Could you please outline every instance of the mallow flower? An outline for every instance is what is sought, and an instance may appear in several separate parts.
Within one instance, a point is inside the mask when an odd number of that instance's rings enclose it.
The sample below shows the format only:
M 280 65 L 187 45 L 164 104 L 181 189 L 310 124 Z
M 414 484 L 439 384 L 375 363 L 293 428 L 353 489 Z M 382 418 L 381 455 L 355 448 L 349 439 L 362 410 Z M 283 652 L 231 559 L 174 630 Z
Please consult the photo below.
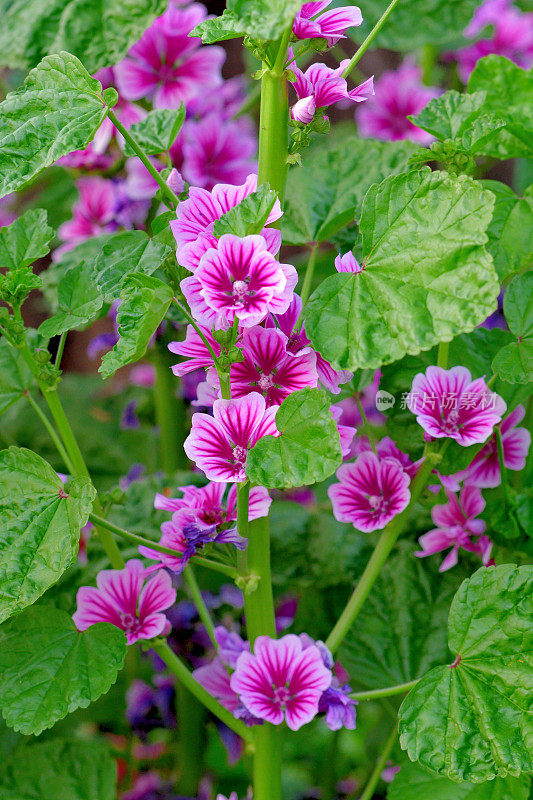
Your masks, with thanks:
M 290 730 L 297 730 L 317 716 L 320 697 L 331 684 L 332 673 L 324 664 L 320 651 L 315 644 L 304 648 L 299 637 L 293 634 L 288 634 L 277 640 L 264 636 L 257 637 L 254 644 L 254 654 L 245 651 L 238 657 L 236 668 L 230 680 L 230 686 L 236 693 L 247 710 L 256 717 L 277 725 L 285 720 Z
M 500 422 L 506 409 L 506 402 L 498 395 L 490 391 L 483 378 L 472 380 L 471 373 L 465 367 L 457 366 L 447 370 L 437 366 L 429 366 L 425 373 L 418 373 L 413 380 L 412 387 L 406 399 L 407 406 L 416 416 L 418 422 L 430 438 L 452 438 L 462 446 L 485 442 L 492 433 L 495 425 Z
M 384 528 L 389 521 L 407 507 L 410 499 L 410 478 L 395 458 L 381 457 L 372 452 L 364 452 L 352 463 L 343 464 L 336 472 L 339 483 L 332 484 L 328 489 L 328 495 L 332 504 L 334 517 L 341 522 L 350 522 L 358 531 L 369 532 Z
M 360 8 L 356 6 L 337 7 L 329 11 L 325 11 L 331 4 L 332 0 L 320 0 L 304 3 L 300 11 L 296 16 L 293 23 L 293 34 L 298 39 L 322 38 L 326 39 L 328 47 L 332 46 L 342 38 L 346 38 L 344 34 L 348 28 L 360 26 L 363 20 Z
M 341 75 L 349 62 L 349 59 L 344 59 L 337 69 L 332 69 L 321 63 L 314 63 L 304 72 L 298 68 L 294 61 L 289 65 L 294 77 L 293 85 L 299 101 L 291 108 L 291 115 L 293 119 L 306 124 L 311 122 L 317 109 L 325 108 L 341 101 L 349 101 L 360 103 L 368 99 L 374 93 L 373 76 L 352 90 L 348 90 L 347 80 Z
M 117 225 L 115 221 L 116 197 L 116 190 L 115 185 L 112 181 L 95 176 L 82 178 L 76 184 L 79 194 L 79 199 L 74 203 L 72 211 L 72 218 L 61 225 L 58 230 L 58 236 L 65 244 L 56 250 L 56 254 L 65 252 L 87 239 L 117 230 Z
M 73 620 L 78 630 L 82 631 L 99 622 L 108 622 L 124 631 L 129 645 L 141 639 L 148 639 L 167 634 L 170 626 L 163 612 L 176 602 L 176 590 L 172 588 L 171 579 L 167 572 L 161 571 L 146 581 L 147 573 L 141 561 L 136 559 L 128 560 L 123 569 L 100 571 L 97 576 L 97 588 L 84 586 L 77 591 L 77 609 L 73 616 Z
M 485 509 L 485 502 L 479 489 L 473 486 L 464 486 L 458 497 L 454 492 L 446 490 L 447 504 L 434 506 L 431 512 L 432 519 L 437 527 L 423 535 L 419 539 L 422 550 L 415 553 L 418 557 L 425 557 L 450 548 L 450 551 L 441 563 L 439 571 L 445 571 L 456 565 L 458 560 L 458 553 L 460 548 L 481 556 L 483 564 L 487 566 L 489 562 L 492 546 L 492 542 L 484 533 L 486 526 L 484 520 L 474 519 Z M 472 541 L 472 535 L 480 537 L 476 542 Z
M 240 398 L 229 400 L 215 400 L 213 407 L 213 416 L 202 413 L 195 413 L 192 418 L 192 426 L 191 431 L 184 444 L 185 453 L 206 475 L 209 480 L 218 481 L 238 482 L 246 480 L 245 467 L 248 452 L 259 439 L 266 435 L 279 435 L 275 422 L 278 405 L 267 408 L 264 397 L 257 393 L 252 393 Z
M 237 491 L 235 485 L 231 483 L 225 502 L 224 495 L 228 484 L 224 482 L 210 482 L 206 486 L 198 487 L 193 485 L 178 487 L 182 494 L 181 498 L 168 497 L 161 493 L 155 493 L 154 508 L 173 512 L 186 510 L 195 512 L 197 524 L 201 527 L 209 527 L 213 525 L 219 527 L 237 519 Z M 250 487 L 249 500 L 249 521 L 268 515 L 269 509 L 272 501 L 267 490 L 260 486 Z
M 231 326 L 236 319 L 245 327 L 256 325 L 270 313 L 283 313 L 289 306 L 298 278 L 297 272 L 292 265 L 280 263 L 268 250 L 266 242 L 262 236 L 254 235 L 239 237 L 232 234 L 224 234 L 218 242 L 216 248 L 211 248 L 203 255 L 197 268 L 192 276 L 182 280 L 180 285 L 195 319 L 204 325 L 225 329 Z

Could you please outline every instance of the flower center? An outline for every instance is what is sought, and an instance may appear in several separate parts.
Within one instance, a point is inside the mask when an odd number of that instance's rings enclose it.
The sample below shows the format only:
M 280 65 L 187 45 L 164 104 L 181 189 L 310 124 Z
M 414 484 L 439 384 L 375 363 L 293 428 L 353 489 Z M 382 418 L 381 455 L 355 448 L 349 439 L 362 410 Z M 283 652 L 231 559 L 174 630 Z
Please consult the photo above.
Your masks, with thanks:
M 247 449 L 242 446 L 235 446 L 233 449 L 233 455 L 236 463 L 244 466 L 246 461 L 247 453 Z
M 267 391 L 274 386 L 274 381 L 272 375 L 261 375 L 258 382 L 259 387 L 263 392 Z
M 281 707 L 285 707 L 286 703 L 290 700 L 292 696 L 290 690 L 285 686 L 280 687 L 274 687 L 274 701 L 280 705 Z
M 378 512 L 382 511 L 386 504 L 385 497 L 378 495 L 369 495 L 367 499 L 370 506 L 373 511 Z
M 459 413 L 457 409 L 452 409 L 442 420 L 442 427 L 444 432 L 448 433 L 457 431 L 459 427 Z
M 137 617 L 131 614 L 123 612 L 121 611 L 119 615 L 122 623 L 123 629 L 126 633 L 133 633 L 137 631 L 139 626 L 139 621 Z
M 225 514 L 224 510 L 220 507 L 213 507 L 202 511 L 200 517 L 203 522 L 209 525 L 218 525 L 222 524 L 225 520 Z
M 241 300 L 247 292 L 248 287 L 245 281 L 241 280 L 236 280 L 233 284 L 233 294 L 237 296 Z

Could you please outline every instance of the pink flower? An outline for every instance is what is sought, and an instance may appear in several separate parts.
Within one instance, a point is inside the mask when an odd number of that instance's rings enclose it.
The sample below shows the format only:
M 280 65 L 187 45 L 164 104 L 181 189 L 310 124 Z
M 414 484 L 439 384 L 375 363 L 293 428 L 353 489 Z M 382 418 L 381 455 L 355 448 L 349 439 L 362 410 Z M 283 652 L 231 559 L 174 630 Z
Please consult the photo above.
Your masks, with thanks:
M 77 611 L 72 615 L 78 630 L 82 631 L 99 622 L 111 623 L 125 632 L 129 645 L 141 639 L 150 639 L 168 632 L 168 621 L 162 612 L 174 604 L 176 597 L 176 590 L 172 588 L 170 576 L 165 572 L 160 572 L 149 580 L 145 580 L 146 572 L 141 561 L 135 559 L 127 562 L 122 570 L 104 570 L 97 574 L 97 588 L 84 586 L 77 591 Z
M 183 165 L 182 169 L 184 176 L 189 183 L 209 190 L 219 183 L 239 184 L 244 181 L 249 174 L 257 168 L 254 159 L 256 151 L 256 138 L 246 119 L 225 120 L 216 113 L 210 113 L 199 121 L 189 120 L 183 128 Z
M 456 366 L 448 371 L 436 366 L 430 366 L 424 374 L 420 373 L 415 376 L 410 393 L 407 398 L 407 406 L 417 417 L 418 422 L 431 438 L 441 438 L 450 437 L 463 446 L 484 442 L 492 432 L 495 425 L 500 422 L 506 407 L 505 401 L 497 394 L 490 392 L 483 377 L 472 381 L 470 371 L 464 367 Z
M 365 268 L 359 264 L 352 251 L 349 251 L 343 255 L 340 255 L 335 258 L 335 267 L 338 273 L 344 272 L 359 273 Z
M 363 108 L 358 109 L 356 117 L 360 136 L 392 141 L 407 139 L 422 144 L 428 144 L 433 137 L 413 124 L 407 119 L 407 115 L 416 115 L 433 99 L 441 93 L 440 89 L 425 86 L 421 80 L 421 71 L 413 62 L 407 60 L 396 70 L 385 71 L 375 84 L 375 96 Z
M 209 248 L 217 246 L 217 241 L 212 232 L 215 221 L 257 189 L 257 176 L 250 173 L 242 185 L 218 184 L 210 191 L 195 187 L 191 188 L 188 199 L 179 204 L 176 211 L 177 220 L 170 223 L 177 245 L 176 255 L 179 263 L 193 272 L 198 266 L 201 258 Z M 281 238 L 279 230 L 264 228 L 262 234 L 266 241 L 270 252 L 276 255 L 281 245 Z M 282 216 L 280 204 L 276 200 L 266 224 L 274 222 Z
M 269 251 L 263 237 L 254 235 L 241 238 L 231 234 L 224 234 L 218 242 L 217 248 L 211 248 L 202 257 L 194 275 L 183 280 L 180 285 L 194 317 L 204 325 L 226 328 L 233 324 L 236 317 L 243 326 L 250 327 L 262 321 L 269 311 L 273 313 L 283 313 L 288 307 L 299 276 L 294 267 L 277 261 Z
M 73 206 L 72 219 L 65 222 L 58 228 L 58 236 L 69 245 L 61 248 L 63 252 L 92 237 L 117 229 L 114 217 L 116 196 L 114 184 L 110 181 L 99 177 L 89 177 L 80 179 L 77 183 L 79 198 Z
M 306 337 L 304 324 L 298 329 L 298 322 L 302 308 L 302 301 L 298 295 L 294 294 L 286 313 L 276 315 L 276 320 L 280 329 L 287 337 L 287 351 L 296 355 L 308 352 L 314 352 L 316 359 L 316 367 L 318 378 L 323 387 L 334 394 L 338 394 L 340 390 L 340 385 L 349 382 L 354 374 L 344 370 L 336 370 L 316 351 L 312 351 L 310 340 Z M 276 323 L 267 319 L 266 324 L 268 328 Z
M 193 28 L 205 19 L 207 9 L 198 2 L 182 9 L 170 4 L 166 12 L 158 18 L 129 51 L 125 58 L 114 68 L 119 92 L 126 100 L 151 99 L 156 108 L 177 108 L 182 101 L 186 103 L 200 92 L 214 88 L 222 83 L 220 70 L 225 58 L 224 50 L 218 46 L 200 47 L 201 40 L 187 36 Z
M 508 0 L 487 0 L 476 9 L 473 19 L 464 32 L 466 37 L 473 38 L 477 36 L 488 26 L 492 26 L 493 30 L 492 35 L 459 49 L 454 54 L 458 63 L 458 71 L 462 80 L 466 83 L 478 60 L 483 57 L 492 54 L 504 56 L 525 69 L 529 69 L 533 63 L 533 12 L 523 12 Z
M 531 441 L 531 433 L 525 428 L 516 426 L 524 418 L 525 410 L 524 405 L 520 405 L 502 421 L 500 427 L 503 449 L 503 459 L 506 468 L 518 471 L 524 469 L 527 456 Z M 465 484 L 472 485 L 482 488 L 493 488 L 501 484 L 501 475 L 497 447 L 496 435 L 494 432 L 486 445 L 481 449 L 467 469 L 453 476 L 459 481 L 464 480 Z
M 291 109 L 292 118 L 306 124 L 312 120 L 316 109 L 325 108 L 342 100 L 360 103 L 367 99 L 374 93 L 373 78 L 369 79 L 349 92 L 346 79 L 341 76 L 349 61 L 348 59 L 342 61 L 337 69 L 332 69 L 320 63 L 314 63 L 304 73 L 296 65 L 294 61 L 289 66 L 295 77 L 293 85 L 299 100 Z
M 339 406 L 333 405 L 330 408 L 334 420 L 335 420 L 339 434 L 341 447 L 341 454 L 344 459 L 350 455 L 353 439 L 357 432 L 357 428 L 340 423 L 343 414 L 342 410 Z
M 105 170 L 112 166 L 116 158 L 108 153 L 97 152 L 92 142 L 85 149 L 73 151 L 57 160 L 56 164 L 64 167 L 89 171 L 100 170 Z
M 384 458 L 393 458 L 397 460 L 404 471 L 409 475 L 410 479 L 414 478 L 423 460 L 419 459 L 417 462 L 413 462 L 409 456 L 399 449 L 395 442 L 390 437 L 385 436 L 376 444 L 376 452 L 379 457 Z M 360 437 L 358 444 L 358 452 L 372 452 L 372 447 L 367 437 Z
M 325 38 L 329 48 L 341 39 L 345 38 L 344 34 L 347 28 L 359 26 L 362 22 L 362 15 L 360 10 L 357 6 L 340 7 L 324 13 L 320 13 L 330 5 L 333 0 L 322 0 L 318 2 L 308 2 L 303 5 L 300 13 L 296 15 L 293 25 L 293 32 L 297 39 Z
M 236 507 L 237 491 L 234 485 L 230 486 L 225 504 L 223 499 L 227 484 L 223 482 L 212 482 L 203 487 L 189 486 L 179 487 L 179 491 L 183 493 L 183 498 L 171 498 L 159 493 L 155 495 L 154 508 L 174 512 L 186 509 L 195 512 L 197 522 L 200 527 L 220 526 L 228 522 L 236 520 Z M 250 489 L 249 502 L 249 520 L 251 521 L 260 517 L 267 516 L 272 501 L 267 490 L 263 487 L 255 486 Z
M 406 508 L 410 499 L 409 483 L 410 478 L 395 458 L 382 458 L 371 452 L 363 452 L 354 463 L 344 464 L 338 469 L 336 475 L 340 482 L 329 486 L 328 495 L 332 503 L 334 516 L 339 522 L 351 522 L 358 531 L 369 532 L 384 528 L 391 519 Z
M 169 343 L 168 348 L 171 352 L 186 357 L 188 360 L 175 365 L 171 368 L 175 375 L 182 377 L 187 374 L 196 370 L 211 367 L 214 365 L 213 359 L 205 343 L 191 324 L 187 326 L 185 341 L 179 342 L 173 342 Z M 199 326 L 206 339 L 217 357 L 221 355 L 221 345 L 214 340 L 210 329 Z
M 488 564 L 492 547 L 492 543 L 488 537 L 483 535 L 485 530 L 485 521 L 473 519 L 482 512 L 485 507 L 485 502 L 479 489 L 473 486 L 464 486 L 459 496 L 446 489 L 447 504 L 434 506 L 431 512 L 432 520 L 438 527 L 421 536 L 418 540 L 423 550 L 415 553 L 419 557 L 428 556 L 446 549 L 451 548 L 450 552 L 445 558 L 439 568 L 441 572 L 449 569 L 457 564 L 459 547 L 480 555 L 484 565 Z M 475 544 L 471 539 L 472 534 L 480 537 Z
M 264 396 L 268 406 L 279 405 L 291 393 L 300 389 L 317 386 L 316 358 L 314 352 L 303 352 L 297 355 L 291 354 L 287 349 L 287 338 L 279 329 L 256 327 L 245 329 L 242 340 L 243 361 L 230 365 L 232 397 L 241 397 L 252 392 L 258 392 Z M 209 377 L 215 379 L 216 373 Z
M 209 480 L 236 482 L 246 480 L 245 467 L 248 450 L 264 435 L 280 435 L 275 425 L 276 405 L 267 409 L 264 397 L 257 393 L 253 393 L 234 400 L 216 400 L 213 407 L 213 417 L 200 413 L 195 413 L 192 418 L 192 429 L 184 444 L 186 454 L 206 475 Z
M 316 716 L 321 695 L 331 683 L 332 673 L 324 665 L 320 651 L 315 645 L 303 648 L 300 638 L 292 634 L 288 634 L 277 641 L 265 636 L 256 637 L 253 653 L 244 652 L 239 656 L 236 669 L 230 680 L 231 686 L 250 713 L 277 726 L 285 720 L 291 730 L 297 730 Z

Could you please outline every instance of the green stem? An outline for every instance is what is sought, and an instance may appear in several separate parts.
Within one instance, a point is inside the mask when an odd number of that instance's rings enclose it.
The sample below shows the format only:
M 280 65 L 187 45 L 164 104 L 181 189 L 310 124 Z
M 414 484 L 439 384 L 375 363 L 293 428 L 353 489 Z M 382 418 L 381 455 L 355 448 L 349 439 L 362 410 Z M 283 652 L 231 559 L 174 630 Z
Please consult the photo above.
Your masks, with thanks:
M 204 723 L 205 709 L 198 700 L 182 683 L 178 682 L 176 697 L 176 706 L 178 726 L 177 758 L 179 769 L 178 791 L 188 796 L 197 795 L 199 783 L 203 773 L 203 754 L 205 750 L 204 741 Z
M 301 292 L 302 308 L 304 308 L 310 294 L 314 274 L 314 270 L 317 258 L 319 244 L 315 244 L 311 247 L 311 251 L 305 274 L 304 280 Z
M 235 718 L 232 713 L 223 707 L 194 677 L 187 667 L 173 652 L 166 641 L 159 639 L 152 642 L 152 648 L 161 658 L 170 670 L 187 689 L 209 710 L 231 729 L 247 742 L 252 740 L 252 729 L 247 727 L 241 720 Z
M 427 44 L 421 48 L 420 57 L 420 63 L 422 70 L 422 82 L 427 85 L 432 85 L 433 81 L 433 73 L 437 56 L 437 51 L 435 45 Z
M 398 538 L 407 526 L 412 509 L 423 489 L 435 464 L 435 458 L 433 452 L 429 452 L 410 486 L 411 496 L 409 504 L 406 509 L 395 517 L 384 529 L 361 578 L 340 617 L 326 641 L 326 645 L 332 653 L 336 652 L 351 627 L 371 590 Z
M 68 455 L 63 445 L 52 424 L 28 391 L 26 391 L 25 396 L 37 415 L 38 415 L 49 434 L 65 465 L 69 473 L 73 475 L 75 471 Z
M 225 575 L 235 580 L 238 576 L 237 570 L 231 566 L 205 557 L 195 556 L 193 562 L 199 566 L 207 568 Z
M 325 758 L 322 764 L 321 772 L 320 776 L 321 800 L 335 800 L 337 794 L 336 790 L 337 778 L 337 757 L 339 750 L 340 729 L 331 733 L 329 743 L 325 753 Z
M 110 532 L 120 536 L 134 544 L 145 546 L 155 551 L 181 558 L 183 554 L 179 551 L 177 551 L 162 545 L 142 536 L 126 530 L 118 526 L 106 519 L 91 512 L 89 519 L 95 526 L 103 528 Z
M 123 125 L 111 109 L 108 109 L 107 115 L 115 127 L 129 144 L 152 177 L 160 187 L 163 193 L 171 202 L 175 207 L 180 203 L 179 199 L 169 187 L 166 182 L 155 168 L 147 156 L 129 132 Z
M 392 0 L 392 1 L 376 24 L 356 52 L 341 75 L 346 78 L 359 61 L 369 47 L 372 43 L 393 10 L 399 1 L 400 0 Z
M 274 726 L 269 723 L 254 728 L 254 740 L 253 783 L 254 788 L 253 795 L 254 800 L 282 800 L 282 777 L 281 773 L 282 757 L 282 731 L 279 726 Z
M 193 601 L 196 606 L 199 616 L 205 627 L 212 643 L 216 650 L 218 646 L 215 636 L 214 624 L 209 611 L 204 601 L 194 573 L 193 568 L 189 563 L 184 569 L 183 574 Z
M 418 684 L 419 679 L 412 680 L 414 681 L 380 689 L 358 692 L 354 692 L 350 694 L 350 698 L 360 701 L 366 701 L 388 697 L 409 692 L 413 688 Z
M 214 362 L 216 365 L 217 357 L 211 346 L 209 342 L 194 319 L 186 308 L 174 297 L 173 299 L 176 306 L 183 314 L 195 330 L 204 343 Z
M 185 438 L 185 410 L 183 402 L 176 395 L 178 384 L 171 370 L 171 354 L 158 342 L 153 349 L 152 358 L 155 370 L 154 398 L 157 424 L 159 429 L 159 443 L 161 466 L 166 476 L 171 476 L 177 469 L 187 467 L 182 444 Z
M 372 431 L 358 393 L 355 394 L 355 399 L 364 427 L 373 450 L 376 451 L 376 443 L 374 435 Z
M 54 366 L 59 369 L 61 363 L 68 332 L 65 331 L 61 334 L 56 355 L 54 363 Z
M 287 170 L 288 138 L 288 96 L 287 79 L 284 65 L 287 47 L 291 32 L 288 28 L 280 44 L 277 58 L 272 69 L 269 69 L 267 64 L 263 64 L 264 73 L 261 80 L 261 100 L 259 130 L 259 149 L 258 184 L 267 183 L 278 193 L 279 199 L 283 203 Z
M 437 366 L 443 369 L 447 369 L 448 364 L 449 346 L 450 342 L 440 342 L 438 348 L 437 362 Z
M 499 464 L 501 479 L 502 492 L 504 497 L 505 504 L 507 505 L 508 500 L 506 466 L 505 466 L 503 444 L 500 426 L 496 427 L 495 431 L 497 447 L 497 451 Z
M 397 726 L 395 725 L 390 734 L 385 744 L 382 752 L 377 762 L 365 788 L 359 799 L 360 800 L 370 800 L 374 795 L 375 790 L 394 744 L 397 736 Z

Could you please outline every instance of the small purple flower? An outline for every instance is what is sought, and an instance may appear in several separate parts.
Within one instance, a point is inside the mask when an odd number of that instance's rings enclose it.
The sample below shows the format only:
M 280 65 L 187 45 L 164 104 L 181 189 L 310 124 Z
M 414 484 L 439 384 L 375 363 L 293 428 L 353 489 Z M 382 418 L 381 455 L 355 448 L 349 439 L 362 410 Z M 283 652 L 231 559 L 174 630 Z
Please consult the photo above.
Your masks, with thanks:
M 218 626 L 215 629 L 215 637 L 218 647 L 218 655 L 225 665 L 231 668 L 235 670 L 239 656 L 243 652 L 250 652 L 250 647 L 249 642 L 243 640 L 237 632 L 229 631 L 223 626 Z
M 297 39 L 322 38 L 326 39 L 328 47 L 332 46 L 342 38 L 346 38 L 344 34 L 349 27 L 358 27 L 362 22 L 362 15 L 360 9 L 356 6 L 340 7 L 321 13 L 331 5 L 332 0 L 320 0 L 316 2 L 308 2 L 303 5 L 300 12 L 296 15 L 293 25 L 293 33 Z
M 297 730 L 316 716 L 321 695 L 331 683 L 332 675 L 330 670 L 325 667 L 319 649 L 314 645 L 304 648 L 298 636 L 288 634 L 277 641 L 264 635 L 256 638 L 253 653 L 244 652 L 239 656 L 236 669 L 230 680 L 230 685 L 251 714 L 279 726 L 284 719 L 291 730 Z
M 410 500 L 409 477 L 395 458 L 381 458 L 372 452 L 363 452 L 354 463 L 344 464 L 336 472 L 339 482 L 331 485 L 327 491 L 332 503 L 334 516 L 339 522 L 351 522 L 358 531 L 369 532 L 384 528 L 391 519 L 406 508 Z
M 429 366 L 425 373 L 420 373 L 415 376 L 410 393 L 407 397 L 407 406 L 416 416 L 419 423 L 427 435 L 433 438 L 452 438 L 462 446 L 485 442 L 492 433 L 495 425 L 500 422 L 506 409 L 506 403 L 500 396 L 490 391 L 483 378 L 472 380 L 469 370 L 458 365 L 448 371 L 436 366 Z
M 175 702 L 175 692 L 174 681 L 166 675 L 156 674 L 153 679 L 153 686 L 141 680 L 135 679 L 131 684 L 126 694 L 126 717 L 129 723 L 141 736 L 154 729 L 163 727 L 168 728 L 176 727 L 176 720 L 174 712 Z
M 503 450 L 503 459 L 506 468 L 517 471 L 524 469 L 531 441 L 531 433 L 525 428 L 516 426 L 523 420 L 525 413 L 524 405 L 520 405 L 500 423 L 500 428 Z M 463 472 L 457 473 L 454 477 L 459 481 L 463 480 L 465 484 L 472 485 L 482 488 L 493 488 L 501 484 L 501 474 L 497 446 L 496 434 L 494 432 L 486 445 L 479 451 L 470 465 Z
M 182 498 L 173 498 L 159 493 L 155 495 L 154 508 L 175 512 L 182 510 L 194 511 L 199 526 L 208 528 L 214 525 L 218 527 L 236 519 L 236 506 L 237 492 L 234 484 L 230 485 L 226 501 L 224 503 L 224 494 L 228 484 L 224 482 L 211 482 L 202 487 L 190 486 L 178 487 L 183 496 Z M 249 502 L 249 521 L 267 515 L 272 501 L 266 489 L 260 486 L 250 487 Z
M 194 274 L 182 281 L 180 285 L 195 319 L 206 326 L 216 326 L 224 329 L 233 324 L 236 316 L 242 326 L 250 327 L 262 321 L 269 312 L 282 313 L 288 308 L 298 277 L 295 267 L 278 262 L 267 248 L 267 243 L 262 236 L 252 235 L 241 238 L 232 234 L 225 234 L 219 240 L 216 248 L 209 249 L 202 257 Z
M 295 78 L 293 85 L 299 101 L 291 109 L 292 118 L 305 124 L 310 123 L 316 110 L 328 107 L 340 101 L 352 101 L 358 103 L 365 101 L 374 94 L 373 77 L 369 79 L 349 92 L 346 79 L 341 76 L 349 62 L 349 58 L 341 62 L 338 68 L 332 69 L 320 63 L 314 63 L 303 73 L 292 60 L 289 66 Z M 292 52 L 288 58 L 292 59 Z
M 357 428 L 343 424 L 341 423 L 342 413 L 342 409 L 335 405 L 333 405 L 329 408 L 336 423 L 339 434 L 341 447 L 341 454 L 344 459 L 350 454 L 353 440 L 357 432 Z
M 125 632 L 129 645 L 141 639 L 150 639 L 160 635 L 166 635 L 169 631 L 168 621 L 162 612 L 171 606 L 176 600 L 176 590 L 172 588 L 170 576 L 163 570 L 146 582 L 146 571 L 141 561 L 133 559 L 127 562 L 123 570 L 101 570 L 97 576 L 97 588 L 84 586 L 77 591 L 77 610 L 72 617 L 77 628 L 82 631 L 99 622 L 111 623 Z
M 183 126 L 183 174 L 187 181 L 193 185 L 209 190 L 219 183 L 239 184 L 245 180 L 247 176 L 258 168 L 254 159 L 256 152 L 256 139 L 246 119 L 226 120 L 215 113 L 210 113 L 198 121 L 190 120 Z
M 201 40 L 188 35 L 206 17 L 206 8 L 197 2 L 185 8 L 179 8 L 171 3 L 165 13 L 154 21 L 138 42 L 130 48 L 125 58 L 114 69 L 119 92 L 127 100 L 150 98 L 156 108 L 177 108 L 182 101 L 186 103 L 201 92 L 222 84 L 221 67 L 225 59 L 225 51 L 217 46 L 201 47 Z
M 213 407 L 213 417 L 200 413 L 195 413 L 192 418 L 192 430 L 184 444 L 186 454 L 206 475 L 209 480 L 236 482 L 246 480 L 245 467 L 248 450 L 264 435 L 279 435 L 275 421 L 278 406 L 267 408 L 264 397 L 254 392 L 243 397 L 233 400 L 216 400 Z
M 458 552 L 460 548 L 480 555 L 485 566 L 489 564 L 492 543 L 488 537 L 483 535 L 486 528 L 484 520 L 474 519 L 485 509 L 485 502 L 479 489 L 473 486 L 464 486 L 459 496 L 446 489 L 446 495 L 448 500 L 447 504 L 434 506 L 431 512 L 432 520 L 438 527 L 421 536 L 419 540 L 422 550 L 415 553 L 418 557 L 424 557 L 452 548 L 441 564 L 439 570 L 445 571 L 456 565 L 458 560 Z M 472 542 L 472 535 L 480 537 L 476 542 Z
M 430 143 L 433 137 L 410 122 L 406 117 L 418 114 L 430 101 L 442 93 L 438 88 L 425 86 L 421 80 L 421 71 L 412 61 L 406 60 L 398 69 L 387 71 L 376 81 L 374 97 L 355 113 L 360 136 L 392 141 L 407 139 L 423 145 Z

